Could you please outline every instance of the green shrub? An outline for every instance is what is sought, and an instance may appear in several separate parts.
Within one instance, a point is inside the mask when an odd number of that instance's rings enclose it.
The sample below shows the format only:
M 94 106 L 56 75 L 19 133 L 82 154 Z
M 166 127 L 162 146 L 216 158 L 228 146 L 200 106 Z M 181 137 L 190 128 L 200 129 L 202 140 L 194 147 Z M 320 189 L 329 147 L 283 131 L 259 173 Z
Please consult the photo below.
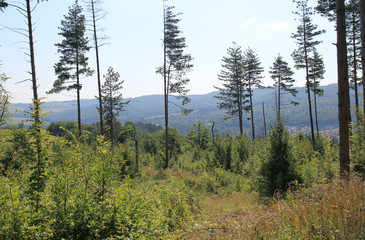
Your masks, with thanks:
M 262 194 L 266 196 L 272 196 L 277 190 L 282 191 L 286 191 L 289 183 L 295 180 L 300 180 L 299 176 L 295 173 L 294 163 L 292 153 L 292 148 L 289 141 L 289 134 L 287 130 L 286 131 L 284 125 L 280 120 L 273 128 L 270 137 L 270 152 L 268 161 L 265 161 L 262 166 L 261 171 L 262 180 L 260 188 Z

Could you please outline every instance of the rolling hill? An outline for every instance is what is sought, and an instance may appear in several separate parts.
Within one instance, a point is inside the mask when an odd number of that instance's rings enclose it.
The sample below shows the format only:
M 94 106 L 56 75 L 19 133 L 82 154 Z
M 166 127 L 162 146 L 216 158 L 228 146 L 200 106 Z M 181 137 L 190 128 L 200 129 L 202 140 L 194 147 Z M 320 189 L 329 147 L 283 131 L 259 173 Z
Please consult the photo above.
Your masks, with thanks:
M 213 97 L 218 93 L 213 91 L 212 93 L 200 95 L 190 95 L 191 101 L 187 107 L 193 109 L 193 113 L 186 115 L 180 115 L 180 109 L 171 104 L 170 111 L 170 126 L 174 126 L 178 128 L 181 133 L 185 133 L 191 129 L 193 124 L 200 121 L 205 125 L 210 126 L 215 122 L 215 126 L 214 130 L 219 133 L 233 133 L 238 132 L 238 119 L 233 119 L 229 121 L 224 121 L 224 111 L 217 108 L 217 99 Z M 119 115 L 118 120 L 122 122 L 130 121 L 135 122 L 153 123 L 159 125 L 164 125 L 164 120 L 163 95 L 150 95 L 127 99 L 131 101 Z M 307 96 L 305 92 L 305 88 L 301 87 L 295 100 L 301 104 L 297 106 L 290 105 L 289 102 L 294 99 L 288 95 L 284 97 L 282 112 L 283 118 L 289 129 L 293 131 L 309 131 L 309 122 Z M 335 133 L 338 125 L 337 114 L 337 84 L 323 86 L 324 91 L 324 95 L 318 98 L 318 117 L 320 130 L 326 130 L 328 134 Z M 263 135 L 263 122 L 262 101 L 265 105 L 265 111 L 267 126 L 268 127 L 274 122 L 275 114 L 275 94 L 273 89 L 254 89 L 254 115 L 256 132 L 258 136 Z M 64 101 L 62 102 L 48 102 L 42 105 L 42 110 L 49 114 L 44 120 L 48 122 L 65 121 L 77 121 L 76 106 L 76 101 Z M 82 111 L 82 123 L 94 123 L 98 121 L 98 113 L 96 108 L 98 104 L 96 99 L 85 99 L 81 101 Z M 12 104 L 12 110 L 17 109 L 23 111 L 29 110 L 29 104 Z M 25 119 L 22 113 L 17 113 L 11 117 L 14 125 Z M 244 124 L 245 132 L 249 134 L 250 130 L 250 121 L 245 119 Z M 248 118 L 248 113 L 243 117 Z M 352 93 L 351 100 L 353 99 Z

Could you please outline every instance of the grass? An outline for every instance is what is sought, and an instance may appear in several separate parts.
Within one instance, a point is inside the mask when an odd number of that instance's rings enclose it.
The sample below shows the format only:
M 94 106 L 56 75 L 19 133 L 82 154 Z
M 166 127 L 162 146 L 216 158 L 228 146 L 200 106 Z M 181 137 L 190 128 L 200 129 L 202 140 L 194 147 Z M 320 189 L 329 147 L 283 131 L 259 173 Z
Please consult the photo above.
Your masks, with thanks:
M 194 225 L 188 231 L 176 233 L 172 236 L 168 236 L 168 239 L 279 239 L 365 239 L 365 184 L 362 178 L 353 177 L 349 183 L 339 181 L 317 184 L 309 188 L 303 188 L 287 193 L 284 199 L 262 203 L 255 193 L 235 193 L 225 196 L 209 195 L 202 198 L 202 209 L 195 217 Z

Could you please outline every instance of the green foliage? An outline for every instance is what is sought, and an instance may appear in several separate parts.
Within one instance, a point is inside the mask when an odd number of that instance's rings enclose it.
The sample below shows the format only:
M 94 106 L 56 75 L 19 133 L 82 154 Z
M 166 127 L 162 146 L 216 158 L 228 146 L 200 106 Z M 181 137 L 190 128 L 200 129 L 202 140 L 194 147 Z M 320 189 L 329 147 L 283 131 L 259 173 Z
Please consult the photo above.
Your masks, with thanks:
M 213 163 L 215 167 L 221 167 L 228 171 L 232 169 L 232 138 L 228 137 L 230 138 L 216 138 L 215 142 L 214 143 L 214 158 Z
M 197 129 L 193 129 L 188 132 L 186 137 L 192 142 L 194 146 L 196 146 L 200 149 L 204 150 L 208 148 L 210 140 L 210 136 L 209 129 L 208 130 L 207 126 L 203 125 L 202 122 L 198 122 L 197 124 L 195 123 L 192 125 Z
M 365 176 L 365 147 L 364 122 L 364 118 L 361 110 L 359 116 L 360 116 L 359 123 L 355 125 L 355 124 L 352 125 L 352 129 L 353 133 L 352 133 L 350 138 L 351 146 L 350 152 L 351 154 L 351 161 L 353 166 L 353 170 Z
M 0 159 L 5 159 L 6 154 L 14 153 L 11 163 L 0 177 L 0 239 L 139 239 L 152 239 L 167 238 L 171 235 L 184 234 L 194 228 L 193 219 L 207 219 L 200 211 L 203 203 L 202 199 L 227 199 L 227 205 L 234 205 L 236 210 L 226 210 L 237 215 L 245 207 L 239 202 L 229 202 L 236 196 L 242 196 L 251 191 L 256 195 L 258 191 L 267 196 L 271 196 L 277 188 L 284 192 L 292 181 L 301 181 L 304 188 L 311 188 L 317 184 L 329 181 L 338 176 L 339 168 L 337 160 L 338 146 L 332 139 L 319 135 L 313 148 L 309 137 L 303 134 L 289 135 L 281 122 L 275 126 L 269 138 L 264 138 L 253 140 L 244 135 L 236 136 L 219 136 L 212 142 L 206 127 L 199 122 L 185 138 L 174 128 L 170 128 L 170 137 L 171 169 L 162 171 L 164 160 L 164 132 L 152 133 L 137 131 L 140 142 L 140 171 L 136 174 L 135 145 L 131 135 L 126 137 L 123 144 L 119 143 L 113 146 L 102 137 L 95 139 L 98 134 L 97 125 L 90 126 L 90 136 L 83 134 L 88 141 L 80 142 L 71 130 L 62 129 L 64 137 L 42 137 L 43 145 L 46 150 L 43 156 L 44 180 L 43 188 L 38 188 L 36 183 L 32 188 L 29 180 L 35 173 L 34 169 L 36 131 L 22 129 L 1 129 Z M 363 131 L 360 125 L 359 132 L 354 132 L 352 140 L 353 158 L 361 159 L 363 146 L 360 139 L 354 136 Z M 257 214 L 271 206 L 262 206 L 255 200 Z M 135 130 L 132 123 L 126 123 L 124 127 Z M 219 225 L 212 222 L 210 227 L 219 229 Z M 272 212 L 268 210 L 264 217 L 269 217 Z M 38 214 L 34 209 L 38 200 Z M 329 229 L 330 225 L 322 225 L 324 229 Z M 245 216 L 250 216 L 250 212 L 244 211 Z M 259 233 L 263 235 L 261 228 L 257 227 Z M 212 209 L 212 214 L 220 214 Z M 232 222 L 224 220 L 221 224 Z M 261 217 L 257 221 L 265 222 Z
M 182 149 L 183 137 L 175 127 L 169 127 L 168 135 L 169 141 L 168 150 L 169 148 L 169 158 L 174 160 L 176 161 L 179 153 L 180 154 L 182 153 Z M 161 131 L 157 133 L 160 143 L 161 148 L 163 145 L 164 141 L 165 133 L 164 131 Z M 163 151 L 162 147 L 160 150 L 161 151 Z
M 5 176 L 10 172 L 17 171 L 22 172 L 27 163 L 29 165 L 29 161 L 27 157 L 31 147 L 30 144 L 29 136 L 24 129 L 13 129 L 7 132 L 3 131 L 2 134 L 2 139 L 4 139 L 4 142 L 2 142 L 2 146 L 3 146 L 0 163 L 1 165 L 0 170 L 1 168 L 1 174 Z
M 76 134 L 77 130 L 77 123 L 72 121 L 62 121 L 60 122 L 53 122 L 48 125 L 47 130 L 51 135 L 61 137 L 65 137 L 69 134 L 67 134 L 69 131 L 75 134 Z M 70 138 L 69 140 L 71 140 Z
M 115 124 L 116 118 L 121 110 L 122 112 L 125 106 L 130 101 L 123 102 L 123 99 L 121 91 L 124 80 L 120 81 L 120 77 L 119 73 L 114 71 L 115 70 L 111 67 L 108 68 L 108 73 L 104 76 L 105 80 L 102 89 L 102 100 L 103 114 L 106 131 L 105 130 L 106 134 L 113 144 L 114 142 L 114 138 Z
M 123 143 L 124 143 L 129 140 L 134 140 L 137 133 L 136 132 L 137 130 L 135 125 L 131 122 L 126 122 L 122 128 L 120 130 L 118 138 L 118 142 Z
M 291 182 L 300 179 L 295 170 L 293 158 L 292 153 L 292 147 L 289 141 L 289 134 L 287 130 L 286 131 L 284 125 L 280 120 L 273 128 L 270 137 L 270 154 L 268 160 L 263 163 L 261 170 L 262 181 L 261 184 L 261 191 L 264 195 L 271 196 L 278 190 L 281 191 L 286 191 L 288 187 Z
M 0 127 L 6 123 L 8 119 L 9 115 L 10 93 L 4 88 L 3 84 L 9 79 L 5 74 L 0 72 Z M 1 63 L 0 66 L 1 68 Z
M 315 8 L 316 11 L 322 16 L 326 18 L 330 21 L 332 22 L 336 21 L 336 0 L 317 0 L 317 5 Z

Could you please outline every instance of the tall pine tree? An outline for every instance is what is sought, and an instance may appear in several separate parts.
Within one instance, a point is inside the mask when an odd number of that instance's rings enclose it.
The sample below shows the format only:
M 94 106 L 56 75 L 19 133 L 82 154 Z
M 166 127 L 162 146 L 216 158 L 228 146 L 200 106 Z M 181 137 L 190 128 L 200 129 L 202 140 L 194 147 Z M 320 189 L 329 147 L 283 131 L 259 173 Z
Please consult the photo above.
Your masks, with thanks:
M 295 62 L 295 67 L 298 69 L 305 69 L 305 73 L 308 103 L 309 117 L 311 130 L 312 144 L 314 145 L 315 143 L 312 108 L 310 87 L 311 85 L 309 75 L 309 62 L 310 54 L 315 46 L 321 42 L 313 39 L 320 34 L 324 33 L 324 30 L 317 30 L 317 25 L 312 23 L 311 15 L 313 15 L 312 8 L 308 6 L 308 0 L 293 0 L 297 5 L 297 11 L 293 13 L 298 17 L 299 24 L 297 27 L 297 32 L 292 35 L 292 38 L 296 41 L 298 48 L 293 52 L 292 56 Z
M 317 105 L 317 97 L 322 96 L 323 96 L 324 92 L 324 90 L 320 88 L 320 80 L 324 79 L 325 68 L 324 65 L 323 59 L 315 48 L 313 48 L 313 56 L 309 58 L 309 67 L 310 65 L 309 73 L 309 77 L 311 80 L 310 84 L 310 88 L 313 93 L 314 99 L 314 107 L 315 117 L 316 129 L 317 135 L 319 132 L 318 116 Z
M 169 128 L 169 97 L 172 95 L 182 101 L 182 105 L 179 106 L 184 114 L 191 112 L 190 110 L 183 106 L 190 102 L 190 99 L 186 96 L 189 90 L 186 87 L 190 80 L 186 75 L 193 67 L 191 55 L 184 53 L 184 50 L 187 46 L 184 37 L 181 37 L 181 31 L 178 25 L 181 20 L 177 17 L 182 13 L 173 13 L 174 6 L 167 6 L 166 4 L 167 0 L 163 0 L 163 29 L 164 27 L 163 36 L 163 66 L 157 69 L 157 73 L 159 73 L 163 76 L 164 82 L 164 100 L 165 122 L 165 168 L 168 168 L 169 164 L 169 136 L 168 132 Z
M 262 74 L 264 70 L 263 71 L 263 67 L 261 67 L 261 63 L 258 57 L 251 48 L 248 48 L 244 53 L 243 58 L 244 80 L 247 86 L 247 90 L 249 98 L 249 104 L 247 108 L 247 110 L 251 112 L 250 113 L 251 117 L 250 116 L 251 123 L 252 139 L 255 139 L 254 116 L 253 101 L 253 88 L 260 88 L 262 87 L 262 83 L 261 79 L 263 78 Z
M 54 65 L 55 73 L 57 75 L 57 79 L 53 84 L 53 88 L 47 93 L 58 93 L 65 90 L 70 91 L 76 90 L 77 95 L 78 127 L 78 137 L 81 138 L 82 131 L 81 130 L 81 116 L 80 93 L 82 86 L 79 78 L 83 75 L 90 76 L 93 72 L 88 66 L 88 59 L 84 54 L 90 50 L 88 44 L 88 40 L 85 36 L 85 17 L 82 13 L 82 8 L 76 0 L 74 5 L 69 8 L 68 15 L 65 15 L 65 20 L 62 20 L 59 34 L 64 38 L 61 43 L 55 44 L 58 48 L 58 52 L 61 54 L 59 62 Z
M 350 109 L 349 108 L 350 103 L 349 94 L 347 55 L 346 32 L 346 26 L 345 7 L 344 0 L 337 0 L 336 20 L 337 26 L 337 56 L 338 78 L 338 100 L 339 122 L 339 144 L 340 174 L 342 178 L 348 180 L 350 172 L 349 140 Z
M 346 23 L 348 56 L 349 78 L 351 88 L 353 89 L 355 94 L 355 98 L 356 114 L 357 122 L 359 122 L 359 97 L 358 88 L 361 83 L 361 79 L 359 76 L 359 70 L 361 70 L 361 47 L 360 10 L 360 5 L 359 0 L 350 0 L 346 6 Z
M 230 119 L 234 117 L 238 117 L 239 121 L 240 131 L 241 136 L 243 133 L 243 114 L 247 109 L 246 104 L 250 101 L 246 99 L 248 97 L 247 90 L 247 85 L 244 81 L 243 54 L 240 46 L 233 42 L 233 46 L 227 49 L 227 57 L 223 57 L 223 62 L 222 66 L 223 68 L 217 78 L 222 81 L 223 87 L 214 87 L 220 91 L 215 97 L 220 101 L 217 108 L 226 110 L 226 114 L 225 119 Z
M 269 72 L 274 82 L 273 86 L 276 90 L 277 114 L 277 120 L 281 119 L 281 106 L 282 98 L 285 93 L 286 92 L 290 93 L 292 96 L 296 97 L 296 95 L 298 91 L 294 88 L 293 87 L 293 82 L 294 84 L 295 80 L 293 77 L 294 73 L 288 65 L 289 64 L 285 61 L 284 61 L 282 56 L 278 55 L 275 59 L 272 67 L 271 67 Z M 298 103 L 294 101 L 291 101 L 292 104 L 297 105 Z

